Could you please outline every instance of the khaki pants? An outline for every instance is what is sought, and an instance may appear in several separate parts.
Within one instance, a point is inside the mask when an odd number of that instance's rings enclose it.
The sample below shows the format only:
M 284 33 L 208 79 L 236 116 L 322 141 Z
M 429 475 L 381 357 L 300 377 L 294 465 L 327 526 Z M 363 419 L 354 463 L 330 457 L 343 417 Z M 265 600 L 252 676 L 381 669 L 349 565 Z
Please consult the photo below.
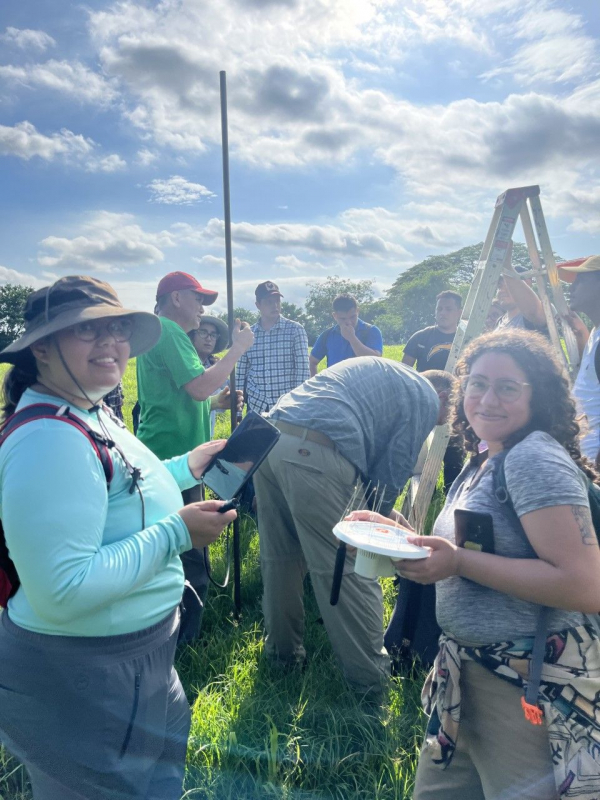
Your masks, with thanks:
M 523 692 L 475 663 L 462 661 L 461 670 L 461 710 L 457 746 L 450 765 L 445 769 L 434 764 L 424 744 L 418 766 L 413 800 L 553 800 L 559 800 L 554 778 L 549 740 L 545 726 L 535 726 L 525 720 L 520 700 Z
M 267 633 L 266 648 L 268 656 L 286 663 L 296 663 L 304 660 L 303 633 L 304 629 L 303 580 L 308 570 L 322 618 L 334 651 L 347 681 L 359 692 L 376 696 L 380 694 L 389 674 L 389 659 L 383 644 L 383 616 L 382 591 L 378 581 L 360 577 L 353 572 L 354 558 L 348 553 L 338 605 L 332 607 L 329 603 L 337 545 L 332 530 L 343 514 L 350 500 L 358 476 L 356 468 L 336 451 L 324 445 L 283 433 L 279 441 L 255 476 L 261 559 L 261 569 L 264 586 L 263 608 Z

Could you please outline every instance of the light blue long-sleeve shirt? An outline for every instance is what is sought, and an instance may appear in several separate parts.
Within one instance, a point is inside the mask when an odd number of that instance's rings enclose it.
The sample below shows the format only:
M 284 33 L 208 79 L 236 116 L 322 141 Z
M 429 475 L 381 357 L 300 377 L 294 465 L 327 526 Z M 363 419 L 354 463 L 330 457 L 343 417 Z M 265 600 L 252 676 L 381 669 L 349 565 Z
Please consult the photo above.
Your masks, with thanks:
M 187 454 L 162 462 L 131 434 L 100 411 L 106 429 L 134 467 L 141 468 L 141 487 L 145 504 L 145 526 L 142 530 L 142 507 L 138 492 L 130 493 L 131 480 L 120 455 L 112 448 L 114 474 L 109 491 L 100 461 L 87 437 L 68 423 L 53 419 L 28 422 L 10 435 L 0 450 L 0 512 L 8 548 L 22 584 L 8 605 L 10 617 L 18 625 L 39 633 L 76 636 L 106 636 L 132 632 L 158 623 L 180 603 L 184 581 L 180 554 L 192 547 L 187 527 L 176 511 L 183 506 L 181 491 L 197 484 L 188 467 Z M 21 399 L 18 409 L 34 403 L 63 404 L 60 399 L 28 389 Z M 92 428 L 102 433 L 96 415 L 71 406 L 71 410 Z

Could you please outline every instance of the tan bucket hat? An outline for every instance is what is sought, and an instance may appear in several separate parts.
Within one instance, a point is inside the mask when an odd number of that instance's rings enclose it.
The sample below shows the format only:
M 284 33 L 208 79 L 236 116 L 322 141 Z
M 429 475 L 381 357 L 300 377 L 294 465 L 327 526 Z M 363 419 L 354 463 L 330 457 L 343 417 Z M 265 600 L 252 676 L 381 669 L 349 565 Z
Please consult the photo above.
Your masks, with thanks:
M 216 329 L 218 335 L 213 352 L 219 353 L 226 349 L 229 345 L 229 332 L 227 324 L 220 318 L 208 315 L 203 315 L 200 322 L 200 326 L 205 322 L 213 325 Z
M 87 276 L 67 276 L 58 280 L 50 286 L 37 290 L 28 296 L 24 310 L 25 330 L 21 337 L 0 352 L 0 362 L 17 363 L 31 345 L 48 335 L 58 332 L 78 323 L 102 318 L 128 316 L 135 323 L 130 341 L 131 358 L 151 349 L 159 340 L 161 333 L 161 325 L 158 317 L 150 313 L 131 310 L 123 307 L 115 291 L 109 284 Z

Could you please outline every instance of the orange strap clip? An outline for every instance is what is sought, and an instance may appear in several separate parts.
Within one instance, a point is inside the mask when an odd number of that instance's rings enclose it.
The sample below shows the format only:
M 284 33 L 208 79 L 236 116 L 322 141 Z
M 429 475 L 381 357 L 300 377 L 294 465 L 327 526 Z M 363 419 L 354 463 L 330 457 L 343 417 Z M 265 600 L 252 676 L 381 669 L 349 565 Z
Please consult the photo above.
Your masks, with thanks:
M 521 703 L 526 720 L 533 725 L 543 725 L 543 710 L 537 706 L 529 704 L 523 695 L 521 698 Z

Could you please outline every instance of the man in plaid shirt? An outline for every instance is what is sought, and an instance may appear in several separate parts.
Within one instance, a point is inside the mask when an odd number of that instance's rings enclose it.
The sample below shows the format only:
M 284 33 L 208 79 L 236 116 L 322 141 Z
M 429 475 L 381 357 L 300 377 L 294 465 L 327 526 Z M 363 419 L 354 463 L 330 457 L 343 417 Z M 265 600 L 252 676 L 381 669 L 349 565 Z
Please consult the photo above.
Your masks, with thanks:
M 237 366 L 236 386 L 243 390 L 248 408 L 259 413 L 269 410 L 280 397 L 303 383 L 309 376 L 308 343 L 306 332 L 300 324 L 281 316 L 281 301 L 282 295 L 276 284 L 271 281 L 265 281 L 257 286 L 255 291 L 256 305 L 260 313 L 260 319 L 252 328 L 254 335 L 254 344 L 240 359 Z

